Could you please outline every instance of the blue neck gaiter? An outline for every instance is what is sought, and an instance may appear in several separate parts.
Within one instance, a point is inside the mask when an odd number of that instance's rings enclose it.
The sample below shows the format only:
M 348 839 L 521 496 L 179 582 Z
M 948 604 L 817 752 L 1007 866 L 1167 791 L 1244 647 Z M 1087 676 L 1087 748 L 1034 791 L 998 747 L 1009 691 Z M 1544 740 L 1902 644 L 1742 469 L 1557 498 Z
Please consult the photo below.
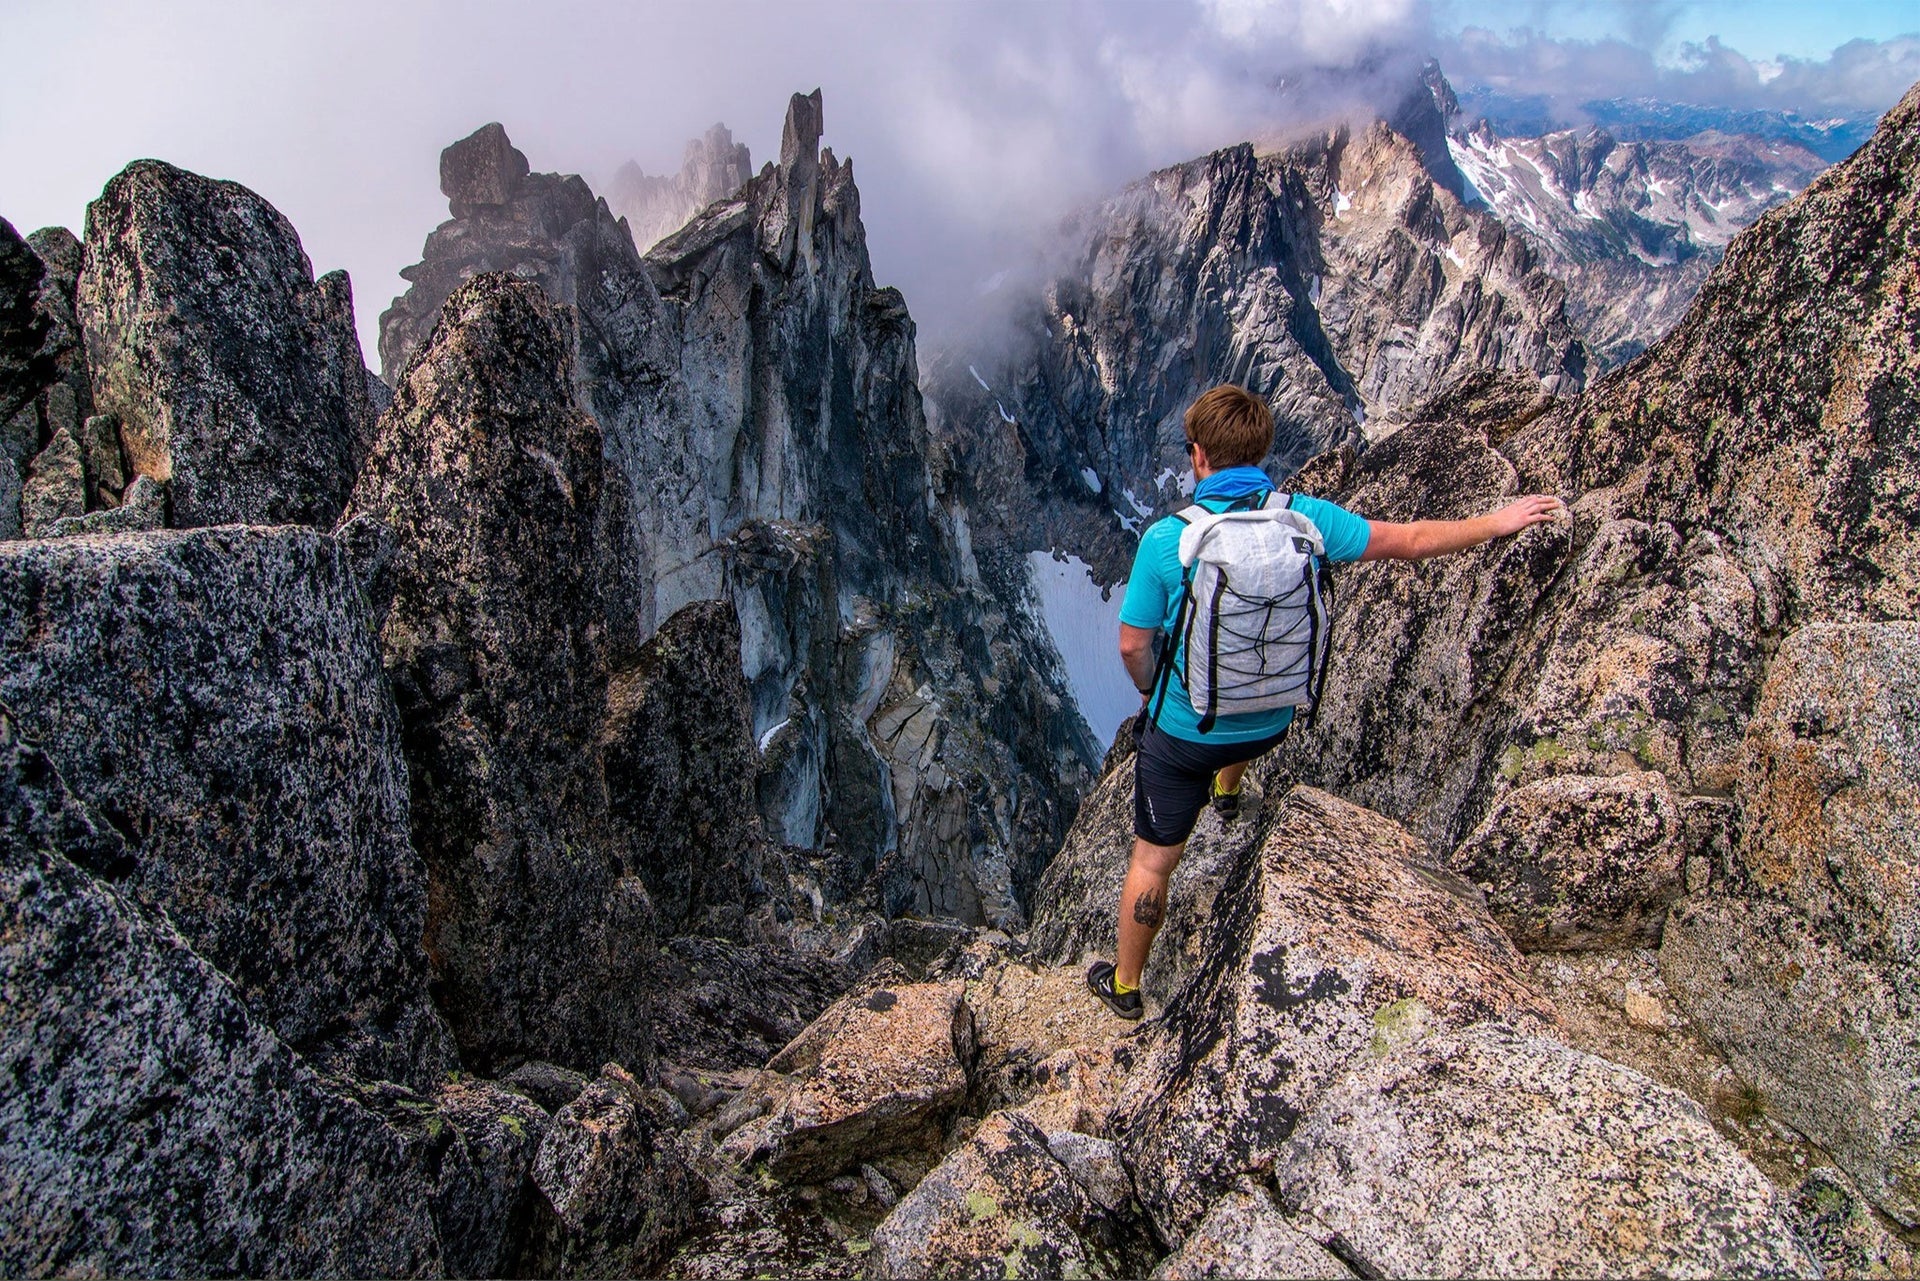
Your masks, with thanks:
M 1206 499 L 1231 500 L 1274 488 L 1274 484 L 1264 471 L 1257 466 L 1244 465 L 1221 469 L 1199 483 L 1194 494 L 1195 501 Z

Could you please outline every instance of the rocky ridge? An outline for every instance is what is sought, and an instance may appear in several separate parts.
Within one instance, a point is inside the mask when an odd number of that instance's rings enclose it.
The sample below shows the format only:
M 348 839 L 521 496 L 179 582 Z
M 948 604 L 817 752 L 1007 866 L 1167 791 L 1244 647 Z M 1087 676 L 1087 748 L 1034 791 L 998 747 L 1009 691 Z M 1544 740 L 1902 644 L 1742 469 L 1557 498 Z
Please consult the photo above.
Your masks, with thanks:
M 1010 924 L 1066 824 L 1093 751 L 1083 729 L 1061 708 L 1048 645 L 1023 608 L 1025 580 L 1003 581 L 974 561 L 955 480 L 924 426 L 910 319 L 899 294 L 872 281 L 851 165 L 822 150 L 819 95 L 794 97 L 778 161 L 640 258 L 624 224 L 576 178 L 532 173 L 494 125 L 449 148 L 453 218 L 430 236 L 412 288 L 382 317 L 382 362 L 390 371 L 422 342 L 450 291 L 474 271 L 509 271 L 535 281 L 578 314 L 578 400 L 602 426 L 609 465 L 631 515 L 625 559 L 643 636 L 689 602 L 725 597 L 735 604 L 759 761 L 756 784 L 768 837 L 807 855 L 809 876 L 830 903 L 871 885 L 881 908 Z
M 1526 385 L 1486 377 L 1462 383 L 1368 452 L 1325 455 L 1292 483 L 1381 519 L 1466 515 L 1527 491 L 1564 494 L 1572 518 L 1446 561 L 1360 566 L 1343 580 L 1335 672 L 1319 727 L 1276 754 L 1268 781 L 1308 780 L 1408 823 L 1457 871 L 1479 883 L 1497 917 L 1524 948 L 1576 951 L 1659 942 L 1659 971 L 1683 1016 L 1735 1066 L 1748 1091 L 1741 1110 L 1774 1118 L 1818 1144 L 1892 1220 L 1913 1226 L 1911 1092 L 1891 1084 L 1913 1070 L 1901 1027 L 1913 968 L 1896 927 L 1915 853 L 1891 831 L 1912 769 L 1897 715 L 1915 606 L 1912 475 L 1901 451 L 1915 421 L 1912 329 L 1920 95 L 1909 93 L 1866 147 L 1735 239 L 1684 324 L 1641 358 L 1575 400 L 1551 401 Z
M 928 961 L 970 934 L 961 923 L 889 919 L 912 907 L 1018 921 L 1016 840 L 1032 851 L 1072 812 L 1077 729 L 965 560 L 964 522 L 935 495 L 904 307 L 867 276 L 850 169 L 817 154 L 819 100 L 796 98 L 787 156 L 751 192 L 758 218 L 705 228 L 665 301 L 616 220 L 556 251 L 566 265 L 613 254 L 659 314 L 623 316 L 666 370 L 678 312 L 785 291 L 767 337 L 809 357 L 786 370 L 811 417 L 788 443 L 779 407 L 744 448 L 782 478 L 760 497 L 781 513 L 730 524 L 708 588 L 658 591 L 654 572 L 684 510 L 636 511 L 633 452 L 686 461 L 631 408 L 613 441 L 593 412 L 583 362 L 626 359 L 567 281 L 459 270 L 388 391 L 359 365 L 345 277 L 314 278 L 290 226 L 256 194 L 148 161 L 130 166 L 91 209 L 86 238 L 0 229 L 4 392 L 20 538 L 0 543 L 8 877 L 3 1048 L 12 1076 L 2 1253 L 16 1270 L 450 1274 L 649 1272 L 725 1181 L 703 1170 L 686 1112 L 762 1063 L 889 952 Z M 525 184 L 565 202 L 573 183 L 541 184 L 496 127 L 448 153 L 441 167 L 457 219 L 496 216 Z M 763 622 L 772 611 L 801 665 L 780 675 L 820 707 L 780 745 L 754 723 L 769 701 Z M 798 848 L 764 820 L 794 813 L 784 782 L 834 753 L 834 785 Z M 680 379 L 670 401 L 682 430 L 745 411 Z M 735 390 L 773 371 L 742 358 Z

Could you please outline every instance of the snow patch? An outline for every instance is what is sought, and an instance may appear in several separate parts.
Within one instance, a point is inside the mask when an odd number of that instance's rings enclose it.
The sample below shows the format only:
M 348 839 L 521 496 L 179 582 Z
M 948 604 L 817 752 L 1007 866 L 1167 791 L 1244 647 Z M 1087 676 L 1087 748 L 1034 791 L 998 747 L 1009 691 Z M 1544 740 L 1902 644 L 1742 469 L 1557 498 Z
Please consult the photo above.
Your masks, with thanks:
M 1168 484 L 1177 480 L 1179 476 L 1170 468 L 1165 468 L 1154 478 L 1154 486 L 1157 491 L 1164 490 Z
M 1465 270 L 1465 262 L 1457 251 L 1450 245 L 1444 249 L 1444 256 L 1458 268 Z
M 1084 467 L 1080 469 L 1081 477 L 1091 491 L 1096 495 L 1103 492 L 1103 484 L 1097 473 L 1091 467 Z
M 758 749 L 764 756 L 776 735 L 790 724 L 791 718 L 783 720 L 772 726 L 761 735 L 758 741 Z
M 968 371 L 983 390 L 991 392 L 991 388 L 973 365 L 969 363 Z
M 1350 194 L 1336 187 L 1334 209 L 1336 215 L 1344 212 L 1351 207 L 1352 202 Z
M 1125 488 L 1123 492 L 1124 497 L 1137 514 L 1143 518 L 1153 515 L 1153 509 L 1141 502 L 1130 488 Z
M 1138 711 L 1139 697 L 1118 657 L 1119 610 L 1124 596 L 1124 583 L 1105 590 L 1094 580 L 1088 566 L 1077 557 L 1057 558 L 1055 554 L 1036 551 L 1028 553 L 1030 576 L 1040 607 L 1040 619 L 1063 660 L 1072 696 L 1101 746 L 1108 746 L 1121 722 Z
M 996 398 L 996 407 L 1002 420 L 1009 424 L 1016 424 L 1017 420 L 1013 415 L 1009 414 L 999 400 Z
M 1321 300 L 1323 282 L 1321 276 L 1315 274 L 1310 277 L 1308 291 L 1309 299 L 1311 303 L 1317 306 Z

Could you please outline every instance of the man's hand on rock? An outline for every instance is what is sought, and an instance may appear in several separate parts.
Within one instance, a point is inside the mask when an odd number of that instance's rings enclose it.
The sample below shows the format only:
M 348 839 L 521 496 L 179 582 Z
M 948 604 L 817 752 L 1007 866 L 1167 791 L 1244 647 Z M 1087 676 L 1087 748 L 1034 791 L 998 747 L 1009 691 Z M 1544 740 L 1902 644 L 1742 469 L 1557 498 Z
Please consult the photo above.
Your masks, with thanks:
M 1568 511 L 1566 504 L 1555 495 L 1528 495 L 1491 514 L 1499 536 L 1515 533 L 1533 524 L 1562 518 Z

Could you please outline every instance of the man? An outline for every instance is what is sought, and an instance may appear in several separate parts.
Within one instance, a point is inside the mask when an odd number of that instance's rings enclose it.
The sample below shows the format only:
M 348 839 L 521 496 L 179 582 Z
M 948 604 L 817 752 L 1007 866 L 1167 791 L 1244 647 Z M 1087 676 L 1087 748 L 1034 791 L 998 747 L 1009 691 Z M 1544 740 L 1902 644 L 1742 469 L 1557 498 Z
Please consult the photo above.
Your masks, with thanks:
M 1093 964 L 1086 978 L 1094 993 L 1124 1019 L 1141 1018 L 1140 978 L 1155 935 L 1164 918 L 1168 883 L 1201 810 L 1210 801 L 1226 822 L 1237 818 L 1240 786 L 1247 764 L 1280 743 L 1292 721 L 1294 708 L 1220 716 L 1204 734 L 1183 680 L 1184 655 L 1177 655 L 1163 700 L 1153 699 L 1153 718 L 1140 735 L 1135 760 L 1135 844 L 1120 897 L 1116 959 Z M 1313 522 L 1322 535 L 1327 560 L 1335 563 L 1383 559 L 1421 559 L 1463 550 L 1559 516 L 1566 509 L 1558 497 L 1528 496 L 1488 515 L 1457 521 L 1380 522 L 1366 520 L 1330 502 L 1295 494 L 1290 507 Z M 1217 513 L 1238 500 L 1252 506 L 1274 486 L 1259 466 L 1273 444 L 1273 418 L 1265 402 L 1238 386 L 1220 386 L 1201 395 L 1185 414 L 1187 446 L 1196 482 L 1195 503 Z M 1168 516 L 1148 528 L 1139 545 L 1120 614 L 1120 657 L 1144 700 L 1153 692 L 1155 635 L 1172 630 L 1184 586 L 1178 548 L 1183 522 Z

